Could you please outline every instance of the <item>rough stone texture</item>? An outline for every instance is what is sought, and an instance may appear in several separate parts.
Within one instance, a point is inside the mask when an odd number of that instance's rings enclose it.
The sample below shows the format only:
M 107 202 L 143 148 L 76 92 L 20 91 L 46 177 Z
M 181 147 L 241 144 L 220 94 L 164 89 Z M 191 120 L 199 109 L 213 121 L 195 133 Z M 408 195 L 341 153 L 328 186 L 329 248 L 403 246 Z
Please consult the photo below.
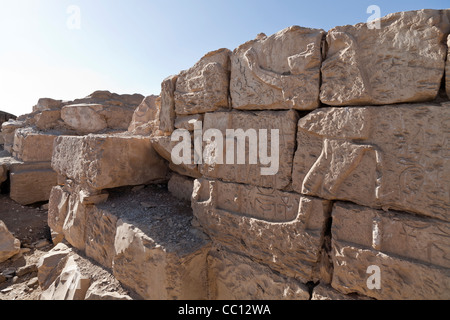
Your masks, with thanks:
M 177 115 L 185 115 L 215 111 L 220 108 L 229 108 L 229 102 L 230 60 L 231 51 L 227 49 L 221 49 L 207 54 L 189 70 L 182 71 L 179 75 L 176 84 L 176 89 L 174 94 L 175 104 L 175 110 Z
M 176 166 L 172 161 L 172 149 L 180 142 L 172 142 L 170 136 L 157 136 L 152 138 L 153 147 L 158 154 L 169 162 L 169 168 L 173 171 L 178 173 L 182 175 L 188 176 L 193 178 L 197 178 L 201 177 L 198 167 L 198 165 L 194 164 L 194 156 L 195 155 L 191 154 L 191 164 L 186 164 L 182 163 Z M 193 144 L 191 140 L 191 150 L 193 150 Z
M 20 241 L 13 236 L 9 231 L 7 227 L 4 222 L 0 220 L 0 263 L 5 261 L 12 257 L 20 252 Z
M 60 108 L 56 110 L 45 110 L 36 115 L 36 127 L 40 130 L 41 130 L 45 131 L 54 129 L 62 126 L 61 112 Z
M 90 285 L 90 279 L 83 277 L 78 266 L 73 257 L 69 257 L 65 263 L 64 267 L 61 272 L 56 278 L 54 282 L 44 291 L 42 293 L 39 300 L 84 300 L 87 291 Z
M 237 254 L 221 250 L 212 250 L 208 256 L 209 270 L 209 280 L 211 285 L 210 292 L 210 299 L 219 300 L 308 300 L 310 296 L 307 286 L 292 278 L 285 277 L 274 272 L 269 268 Z
M 350 295 L 346 295 L 336 290 L 329 286 L 320 284 L 318 286 L 313 289 L 313 292 L 311 300 L 316 300 L 314 301 L 321 300 L 321 301 L 328 300 L 370 300 L 370 298 L 354 294 Z
M 395 106 L 340 108 L 326 108 L 314 111 L 299 121 L 298 146 L 294 161 L 293 178 L 293 189 L 298 192 L 331 200 L 335 199 L 346 200 L 370 207 L 401 210 L 450 221 L 449 187 L 450 183 L 450 162 L 443 160 L 449 157 L 450 125 L 450 108 L 443 106 L 434 106 L 425 104 Z
M 177 117 L 175 121 L 175 128 L 180 129 L 184 129 L 189 131 L 192 132 L 194 131 L 194 125 L 196 121 L 203 121 L 205 115 L 201 114 L 196 114 L 194 115 Z
M 58 137 L 55 141 L 55 147 L 52 162 L 52 166 L 55 171 L 75 181 L 82 186 L 88 189 L 97 190 L 129 185 L 137 185 L 146 184 L 152 181 L 164 179 L 166 172 L 166 167 L 162 160 L 154 150 L 150 139 L 138 136 L 100 135 L 90 135 L 82 137 Z
M 223 245 L 234 252 L 239 252 L 250 257 L 255 261 L 262 263 L 279 272 L 306 282 L 319 279 L 316 273 L 320 256 L 320 251 L 323 240 L 329 205 L 328 201 L 305 197 L 298 194 L 258 187 L 201 179 L 195 180 L 192 205 L 197 222 L 214 241 Z
M 10 172 L 10 198 L 20 204 L 25 205 L 33 204 L 34 203 L 48 200 L 53 186 L 57 185 L 57 175 L 51 168 L 49 162 L 41 162 L 39 163 L 23 163 L 11 165 Z
M 296 111 L 265 111 L 249 113 L 241 112 L 235 112 L 226 113 L 224 112 L 206 113 L 203 128 L 203 132 L 209 129 L 216 129 L 222 132 L 224 145 L 223 156 L 223 163 L 227 163 L 227 142 L 234 142 L 235 156 L 234 164 L 220 164 L 218 163 L 210 165 L 204 162 L 199 168 L 203 176 L 214 179 L 221 179 L 225 181 L 235 182 L 279 189 L 283 189 L 289 186 L 291 182 L 292 165 L 293 155 L 295 151 L 296 127 L 298 116 Z M 248 155 L 251 152 L 250 147 L 257 147 L 262 140 L 262 137 L 267 137 L 267 154 L 276 154 L 271 148 L 274 137 L 272 134 L 273 129 L 278 130 L 279 138 L 279 144 L 275 144 L 279 149 L 279 169 L 275 175 L 262 175 L 262 168 L 266 168 L 270 166 L 261 164 L 260 147 L 256 153 L 258 155 L 257 164 L 251 164 Z M 238 145 L 244 145 L 237 139 L 226 139 L 226 133 L 227 129 L 242 129 L 245 133 L 248 130 L 255 130 L 257 135 L 258 141 L 254 141 L 250 143 L 245 142 L 245 152 L 246 154 L 245 165 L 237 164 Z M 258 130 L 266 129 L 267 133 L 263 134 Z M 206 150 L 206 147 L 204 147 L 203 154 Z
M 168 183 L 168 190 L 177 198 L 191 202 L 189 201 L 191 201 L 194 184 L 194 179 L 190 178 L 176 174 L 173 174 L 170 179 Z
M 285 109 L 312 110 L 319 106 L 320 69 L 322 58 L 322 41 L 325 34 L 324 30 L 304 28 L 294 26 L 283 30 L 269 37 L 262 35 L 257 39 L 246 43 L 234 50 L 232 57 L 231 78 L 230 89 L 233 108 L 250 110 L 277 109 Z
M 178 76 L 171 76 L 162 81 L 161 87 L 161 111 L 159 117 L 160 122 L 159 124 L 159 128 L 161 131 L 171 133 L 174 129 L 174 123 L 176 115 L 175 110 L 175 96 L 174 98 L 176 84 L 177 82 Z
M 17 159 L 26 162 L 50 162 L 52 158 L 53 146 L 56 135 L 40 133 L 35 131 L 31 128 L 20 128 L 15 131 L 14 145 L 12 155 Z
M 142 102 L 136 109 L 133 115 L 131 123 L 127 131 L 136 135 L 149 135 L 155 131 L 159 124 L 160 105 L 159 96 L 152 95 L 145 98 Z
M 333 241 L 334 259 L 333 257 L 334 270 L 332 286 L 341 292 L 347 294 L 355 292 L 381 300 L 448 300 L 450 297 L 450 272 L 448 268 L 442 268 L 409 260 L 403 259 L 393 255 L 388 255 L 375 250 L 354 245 L 349 245 Z M 367 285 L 367 281 L 370 276 L 367 272 L 369 266 L 378 266 L 381 271 L 381 290 L 370 290 Z
M 409 214 L 379 211 L 351 204 L 338 203 L 334 206 L 332 231 L 334 272 L 332 286 L 345 294 L 356 292 L 378 299 L 448 299 L 450 295 L 450 265 L 448 239 L 450 232 L 450 224 L 439 220 L 418 218 Z M 381 290 L 370 290 L 366 283 L 370 275 L 367 271 L 369 267 L 374 265 L 381 268 Z
M 356 205 L 342 203 L 338 202 L 334 207 L 333 214 L 332 238 L 336 241 L 350 243 L 366 247 L 370 247 L 384 253 L 428 264 L 450 269 L 450 248 L 448 245 L 448 239 L 450 235 L 450 223 L 435 219 L 426 219 L 417 217 L 409 214 L 396 212 L 386 212 Z
M 68 212 L 68 205 L 69 201 L 70 193 L 64 190 L 63 186 L 54 186 L 51 191 L 49 198 L 48 223 L 49 226 L 54 232 L 62 234 L 65 220 Z
M 77 131 L 81 133 L 95 133 L 103 130 L 108 127 L 106 120 L 100 113 L 101 110 L 103 110 L 103 106 L 99 104 L 78 104 L 76 105 L 70 105 L 66 106 L 61 109 L 61 117 L 68 126 Z
M 117 225 L 115 242 L 114 275 L 122 284 L 133 289 L 145 299 L 156 300 L 176 299 L 185 300 L 198 300 L 207 298 L 207 278 L 206 257 L 209 248 L 203 240 L 197 240 L 188 247 L 178 245 L 167 246 L 157 240 L 157 235 L 147 234 L 135 225 L 120 220 Z
M 8 171 L 6 165 L 2 164 L 0 164 L 0 187 L 2 183 L 7 180 L 8 175 Z
M 33 112 L 38 112 L 50 110 L 58 110 L 62 108 L 63 106 L 63 101 L 61 100 L 57 100 L 49 98 L 40 98 L 37 103 L 33 108 Z
M 448 52 L 447 57 L 445 73 L 446 77 L 446 90 L 447 96 L 450 100 L 450 36 L 449 34 L 447 41 Z
M 46 290 L 55 280 L 59 273 L 64 267 L 71 250 L 67 245 L 61 243 L 56 245 L 52 250 L 40 258 L 37 266 L 38 268 L 38 279 L 40 287 Z
M 2 129 L 2 134 L 4 146 L 4 150 L 8 151 L 10 154 L 12 151 L 14 143 L 15 131 L 16 129 L 21 128 L 25 126 L 24 122 L 17 120 L 13 120 L 11 119 L 7 122 L 5 122 L 1 125 Z
M 102 210 L 95 206 L 88 206 L 86 214 L 86 241 L 85 252 L 88 257 L 92 258 L 103 266 L 112 269 L 113 261 L 115 253 L 114 244 L 116 232 L 117 217 L 106 210 Z
M 437 96 L 443 74 L 446 49 L 444 37 L 449 25 L 445 25 L 446 13 L 438 10 L 422 10 L 416 11 L 393 13 L 381 19 L 381 29 L 370 28 L 369 24 L 360 23 L 354 26 L 342 26 L 331 29 L 327 35 L 328 51 L 327 56 L 322 65 L 322 85 L 320 97 L 324 104 L 340 106 L 357 105 L 379 105 L 410 102 L 416 102 L 433 100 Z

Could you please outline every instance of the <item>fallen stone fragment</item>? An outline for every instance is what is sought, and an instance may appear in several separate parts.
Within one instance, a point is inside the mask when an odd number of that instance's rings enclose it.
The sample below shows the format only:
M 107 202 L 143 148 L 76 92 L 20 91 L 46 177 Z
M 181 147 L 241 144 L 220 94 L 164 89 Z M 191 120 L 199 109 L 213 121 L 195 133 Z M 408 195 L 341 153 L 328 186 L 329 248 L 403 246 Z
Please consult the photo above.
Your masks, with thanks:
M 9 231 L 7 227 L 4 222 L 0 220 L 0 263 L 6 261 L 20 252 L 20 240 L 16 239 Z
M 160 106 L 159 96 L 152 95 L 145 98 L 142 102 L 136 109 L 129 127 L 127 132 L 137 135 L 149 135 L 157 130 L 159 122 Z
M 42 257 L 40 259 L 37 265 L 38 271 L 38 279 L 40 287 L 46 290 L 59 275 L 61 271 L 64 267 L 68 257 L 71 253 L 71 249 L 67 245 L 60 243 L 54 247 L 51 251 Z

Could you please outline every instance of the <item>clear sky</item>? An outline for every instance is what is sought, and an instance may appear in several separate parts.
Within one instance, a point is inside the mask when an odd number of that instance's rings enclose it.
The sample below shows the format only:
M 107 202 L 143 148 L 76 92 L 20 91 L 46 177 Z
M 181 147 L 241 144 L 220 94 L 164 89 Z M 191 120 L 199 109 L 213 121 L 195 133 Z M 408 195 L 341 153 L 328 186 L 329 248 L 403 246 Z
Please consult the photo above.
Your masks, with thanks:
M 261 0 L 72 0 L 0 0 L 0 110 L 19 115 L 31 112 L 32 107 L 41 96 L 67 100 L 84 97 L 96 90 L 107 90 L 118 93 L 159 94 L 161 81 L 168 76 L 190 67 L 206 53 L 224 47 L 232 50 L 262 32 L 269 35 L 293 25 L 329 30 L 334 26 L 366 22 L 371 15 L 366 9 L 372 4 L 380 7 L 382 16 L 395 12 L 427 8 L 442 9 L 449 7 L 449 0 L 368 0 L 329 1 L 323 0 L 281 0 L 275 1 Z

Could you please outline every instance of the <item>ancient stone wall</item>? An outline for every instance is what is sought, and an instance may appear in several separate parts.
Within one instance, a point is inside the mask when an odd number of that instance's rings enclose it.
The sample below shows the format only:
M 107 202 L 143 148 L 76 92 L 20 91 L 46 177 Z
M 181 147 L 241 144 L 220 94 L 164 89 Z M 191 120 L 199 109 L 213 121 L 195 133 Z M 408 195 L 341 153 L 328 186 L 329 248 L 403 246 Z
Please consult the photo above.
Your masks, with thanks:
M 392 14 L 380 19 L 380 30 L 366 24 L 338 27 L 328 31 L 293 26 L 270 36 L 261 35 L 233 50 L 221 49 L 207 54 L 191 68 L 162 81 L 160 96 L 141 97 L 133 116 L 124 116 L 109 94 L 98 92 L 87 101 L 81 100 L 61 107 L 64 103 L 48 99 L 40 100 L 32 115 L 21 118 L 27 125 L 11 121 L 3 124 L 3 135 L 10 143 L 14 159 L 32 167 L 11 164 L 11 179 L 24 186 L 29 178 L 21 178 L 21 172 L 54 172 L 56 181 L 49 197 L 49 225 L 55 234 L 61 234 L 68 243 L 110 270 L 121 283 L 146 299 L 450 299 L 450 65 L 449 54 L 450 10 L 422 10 Z M 128 132 L 114 133 L 107 128 L 125 129 L 118 124 L 126 117 Z M 169 195 L 159 189 L 158 184 L 168 180 Z M 51 131 L 62 126 L 67 131 L 64 135 Z M 37 150 L 32 150 L 33 145 L 54 146 Z

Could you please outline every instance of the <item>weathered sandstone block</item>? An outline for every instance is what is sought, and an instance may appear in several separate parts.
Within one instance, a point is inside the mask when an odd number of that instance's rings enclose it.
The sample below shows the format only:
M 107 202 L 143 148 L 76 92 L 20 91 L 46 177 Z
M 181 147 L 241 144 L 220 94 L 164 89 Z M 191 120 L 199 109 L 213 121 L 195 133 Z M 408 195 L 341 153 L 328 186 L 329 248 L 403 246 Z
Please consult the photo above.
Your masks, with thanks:
M 50 130 L 62 125 L 61 112 L 60 108 L 56 110 L 45 110 L 37 114 L 35 118 L 36 120 L 36 127 L 40 130 L 47 131 L 45 130 Z
M 292 165 L 295 146 L 296 125 L 298 118 L 297 111 L 264 111 L 251 113 L 239 112 L 218 112 L 206 114 L 203 129 L 204 134 L 209 129 L 219 130 L 222 134 L 223 140 L 223 151 L 218 149 L 216 155 L 222 151 L 222 164 L 218 163 L 209 164 L 205 161 L 209 156 L 203 156 L 203 164 L 199 166 L 200 171 L 205 177 L 227 181 L 280 189 L 286 188 L 291 182 Z M 231 163 L 227 160 L 229 156 L 227 152 L 229 143 L 235 147 L 228 150 L 234 150 L 234 156 Z M 244 164 L 238 164 L 239 153 L 242 148 L 245 154 Z M 262 163 L 262 156 L 266 157 L 271 154 L 270 164 Z M 229 128 L 235 130 L 234 137 L 226 135 Z M 257 157 L 255 164 L 251 164 L 250 153 Z M 205 145 L 203 153 L 212 154 Z M 264 170 L 270 170 L 269 174 L 263 175 Z M 262 150 L 266 146 L 266 153 Z M 209 148 L 216 145 L 212 143 Z M 268 143 L 263 143 L 266 138 Z M 277 136 L 279 140 L 277 144 L 276 140 Z M 238 129 L 242 129 L 241 134 Z M 250 134 L 253 130 L 254 135 Z
M 232 59 L 230 90 L 233 104 L 233 108 L 253 110 L 276 109 L 287 109 L 310 110 L 317 108 L 319 104 L 320 70 L 322 58 L 322 41 L 325 34 L 324 30 L 304 28 L 294 26 L 283 30 L 269 37 L 263 35 L 256 40 L 250 41 L 240 46 L 233 52 Z
M 318 286 L 313 289 L 312 299 L 310 300 L 369 300 L 370 298 L 353 294 L 351 295 L 347 295 L 340 292 L 327 285 L 319 284 Z
M 223 250 L 213 249 L 208 256 L 209 268 L 210 299 L 219 300 L 309 300 L 310 295 L 307 287 L 297 280 L 277 274 L 267 267 L 240 255 Z
M 159 97 L 152 95 L 145 98 L 142 102 L 136 109 L 133 115 L 131 123 L 127 131 L 136 135 L 149 135 L 157 129 L 159 121 L 160 105 Z
M 114 135 L 90 135 L 82 137 L 59 136 L 55 141 L 55 147 L 51 166 L 60 174 L 74 180 L 83 187 L 94 190 L 98 190 L 122 186 L 146 184 L 155 180 L 163 179 L 166 174 L 166 167 L 163 161 L 153 149 L 150 138 L 136 136 Z
M 160 122 L 159 125 L 159 129 L 164 132 L 172 132 L 174 129 L 174 123 L 176 115 L 175 110 L 175 89 L 178 77 L 179 76 L 171 76 L 162 81 L 161 87 L 161 109 L 159 117 Z
M 380 22 L 380 29 L 371 28 L 372 24 L 358 24 L 354 26 L 342 26 L 331 29 L 327 35 L 328 51 L 327 56 L 322 65 L 322 85 L 320 97 L 322 102 L 326 104 L 339 106 L 358 105 L 379 105 L 410 102 L 416 102 L 433 100 L 437 95 L 440 87 L 443 74 L 446 54 L 445 35 L 449 26 L 442 26 L 446 23 L 445 10 L 422 10 L 416 11 L 394 13 L 382 18 Z
M 50 162 L 52 158 L 53 148 L 54 141 L 57 136 L 56 135 L 41 133 L 35 131 L 31 128 L 20 128 L 15 131 L 14 143 L 13 150 L 13 156 L 22 161 L 27 162 Z
M 184 129 L 189 131 L 192 132 L 194 131 L 194 125 L 196 121 L 203 121 L 205 115 L 201 114 L 194 114 L 196 115 L 183 116 L 177 117 L 175 120 L 175 128 L 180 129 Z
M 12 151 L 14 143 L 15 132 L 16 130 L 25 126 L 24 122 L 17 120 L 9 120 L 8 122 L 4 122 L 1 126 L 1 128 L 4 146 L 4 150 L 9 151 L 7 152 L 12 153 Z
M 11 181 L 10 188 L 10 198 L 20 204 L 25 205 L 33 204 L 34 203 L 49 200 L 51 190 L 57 183 L 57 174 L 52 170 L 49 162 L 43 162 L 39 163 L 23 163 L 11 165 L 10 172 L 10 177 Z
M 20 252 L 20 241 L 13 236 L 9 231 L 7 227 L 4 222 L 0 220 L 0 263 L 5 261 L 12 257 Z
M 314 111 L 299 121 L 298 146 L 294 161 L 293 178 L 293 189 L 297 192 L 331 200 L 335 199 L 346 200 L 370 207 L 407 211 L 449 221 L 450 205 L 448 201 L 450 194 L 450 162 L 443 160 L 449 157 L 450 125 L 450 111 L 449 107 L 421 104 L 377 107 L 329 108 Z
M 338 203 L 334 206 L 332 215 L 333 219 L 332 231 L 334 272 L 332 286 L 344 293 L 356 292 L 378 299 L 448 299 L 450 295 L 450 265 L 448 239 L 450 232 L 450 223 L 434 219 L 425 219 L 402 213 L 394 212 L 385 212 L 346 203 Z M 370 266 L 380 267 L 380 290 L 372 290 L 367 286 L 367 281 L 370 276 L 367 271 Z
M 231 52 L 227 49 L 221 49 L 207 54 L 191 68 L 180 73 L 176 82 L 176 89 L 174 94 L 176 115 L 186 115 L 200 113 L 211 112 L 221 108 L 229 108 L 229 99 L 230 63 L 230 58 Z
M 95 133 L 106 129 L 108 125 L 105 118 L 98 113 L 103 109 L 103 106 L 99 104 L 78 104 L 76 105 L 70 105 L 66 106 L 61 109 L 61 116 L 64 121 L 68 126 L 77 131 L 81 133 Z
M 38 112 L 50 110 L 57 110 L 62 108 L 63 106 L 63 101 L 61 100 L 57 100 L 49 98 L 40 98 L 37 103 L 33 108 L 33 112 Z
M 203 229 L 214 241 L 227 247 L 232 251 L 241 253 L 250 257 L 255 261 L 262 263 L 283 274 L 300 279 L 306 283 L 318 277 L 315 273 L 315 269 L 318 265 L 325 228 L 329 203 L 328 201 L 304 197 L 298 194 L 279 191 L 272 189 L 201 179 L 195 181 L 192 206 L 194 210 L 194 215 Z
M 50 287 L 50 286 L 58 276 L 64 267 L 67 260 L 69 256 L 72 251 L 66 244 L 60 243 L 53 248 L 50 252 L 41 257 L 37 265 L 38 269 L 38 279 L 40 287 L 45 290 Z

